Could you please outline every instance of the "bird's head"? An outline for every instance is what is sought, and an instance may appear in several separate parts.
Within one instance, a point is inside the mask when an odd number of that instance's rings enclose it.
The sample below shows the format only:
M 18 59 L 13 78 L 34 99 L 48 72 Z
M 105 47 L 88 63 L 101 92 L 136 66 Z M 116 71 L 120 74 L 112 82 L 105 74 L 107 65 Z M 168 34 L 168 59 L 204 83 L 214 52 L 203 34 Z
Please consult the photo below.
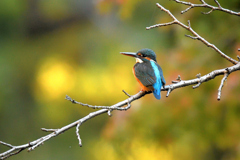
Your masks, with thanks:
M 142 49 L 136 52 L 137 53 L 133 52 L 120 52 L 121 54 L 133 57 L 135 57 L 138 63 L 139 61 L 140 63 L 144 61 L 154 60 L 156 63 L 156 55 L 153 50 L 149 49 L 145 48 L 147 49 Z

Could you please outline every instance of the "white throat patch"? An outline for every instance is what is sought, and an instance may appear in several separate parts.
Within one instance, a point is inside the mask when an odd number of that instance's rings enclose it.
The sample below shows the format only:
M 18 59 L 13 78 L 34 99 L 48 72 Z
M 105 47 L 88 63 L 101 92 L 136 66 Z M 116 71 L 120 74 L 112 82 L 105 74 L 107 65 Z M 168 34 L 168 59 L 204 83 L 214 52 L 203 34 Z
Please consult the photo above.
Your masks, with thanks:
M 143 63 L 143 62 L 140 58 L 136 58 L 136 62 L 139 63 Z

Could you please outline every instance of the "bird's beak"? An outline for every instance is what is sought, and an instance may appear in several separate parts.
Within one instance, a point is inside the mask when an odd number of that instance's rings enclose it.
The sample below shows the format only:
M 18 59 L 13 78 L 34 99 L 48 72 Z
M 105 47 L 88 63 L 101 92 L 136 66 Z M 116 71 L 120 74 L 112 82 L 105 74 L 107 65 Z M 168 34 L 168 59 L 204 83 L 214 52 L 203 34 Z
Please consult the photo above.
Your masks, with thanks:
M 121 54 L 133 57 L 137 57 L 137 54 L 133 52 L 120 52 L 120 54 Z

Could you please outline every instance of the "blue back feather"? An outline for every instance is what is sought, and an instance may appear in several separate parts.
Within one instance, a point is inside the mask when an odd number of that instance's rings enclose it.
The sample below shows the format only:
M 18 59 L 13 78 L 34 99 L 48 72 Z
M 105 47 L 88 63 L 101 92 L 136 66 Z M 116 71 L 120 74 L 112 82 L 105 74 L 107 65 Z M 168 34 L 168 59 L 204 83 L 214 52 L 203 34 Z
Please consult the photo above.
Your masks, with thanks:
M 162 85 L 161 78 L 162 72 L 160 76 L 160 74 L 161 70 L 160 72 L 159 69 L 157 65 L 154 61 L 150 60 L 150 62 L 152 66 L 156 77 L 156 81 L 153 85 L 154 90 L 153 93 L 156 99 L 161 99 L 161 93 L 160 95 Z

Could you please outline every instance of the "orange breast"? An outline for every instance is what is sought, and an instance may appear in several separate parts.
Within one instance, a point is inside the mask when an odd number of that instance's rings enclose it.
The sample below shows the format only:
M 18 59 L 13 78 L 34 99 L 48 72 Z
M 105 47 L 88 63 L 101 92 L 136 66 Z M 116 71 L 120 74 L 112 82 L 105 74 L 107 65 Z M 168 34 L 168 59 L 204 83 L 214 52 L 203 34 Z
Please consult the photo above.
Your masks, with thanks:
M 144 91 L 152 91 L 155 89 L 151 86 L 147 87 L 143 85 L 139 79 L 135 76 L 135 71 L 133 67 L 133 72 L 134 76 L 139 84 L 140 84 L 140 86 L 143 92 Z

